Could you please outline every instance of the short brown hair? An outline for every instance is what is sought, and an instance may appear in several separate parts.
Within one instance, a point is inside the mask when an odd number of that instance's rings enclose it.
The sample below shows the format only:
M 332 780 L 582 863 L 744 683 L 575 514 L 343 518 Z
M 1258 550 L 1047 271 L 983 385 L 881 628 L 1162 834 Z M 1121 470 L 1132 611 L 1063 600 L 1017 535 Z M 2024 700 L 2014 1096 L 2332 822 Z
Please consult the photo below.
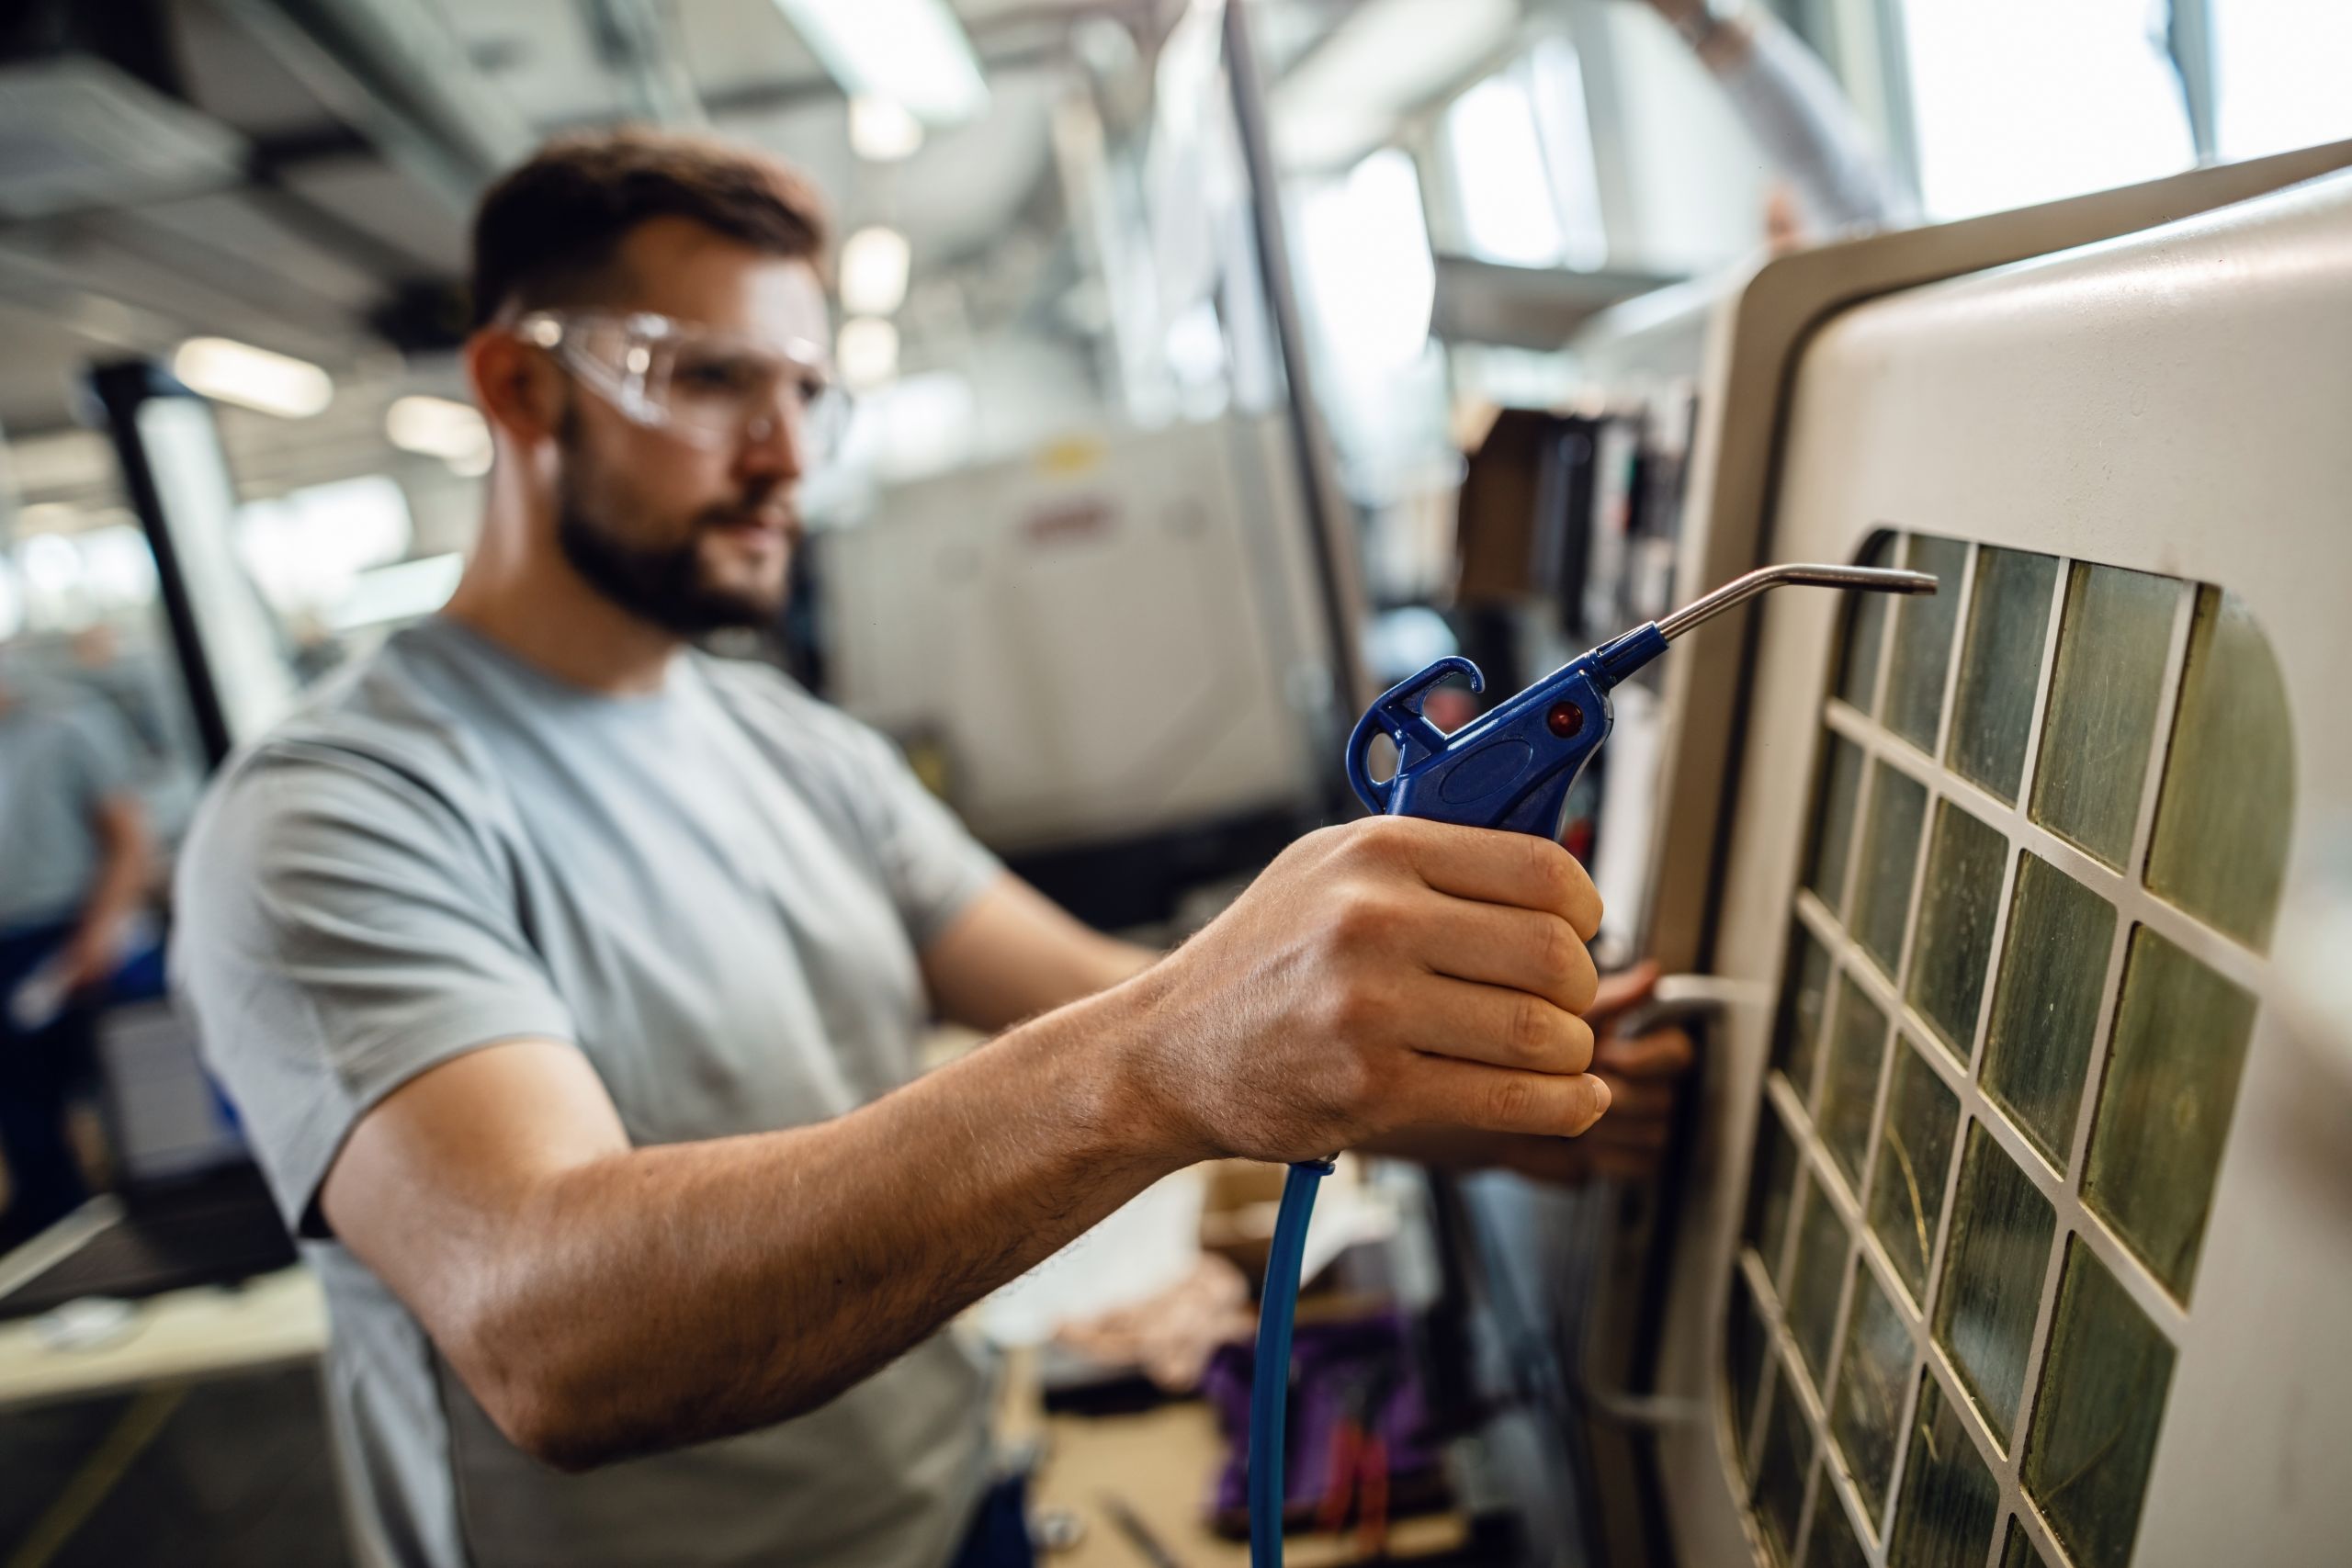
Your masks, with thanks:
M 766 253 L 809 261 L 822 270 L 829 222 L 821 200 L 805 175 L 780 160 L 698 135 L 627 127 L 560 136 L 500 180 L 482 197 L 472 229 L 470 276 L 473 321 L 479 327 L 506 312 L 575 301 L 595 288 L 628 232 L 658 216 L 684 217 Z

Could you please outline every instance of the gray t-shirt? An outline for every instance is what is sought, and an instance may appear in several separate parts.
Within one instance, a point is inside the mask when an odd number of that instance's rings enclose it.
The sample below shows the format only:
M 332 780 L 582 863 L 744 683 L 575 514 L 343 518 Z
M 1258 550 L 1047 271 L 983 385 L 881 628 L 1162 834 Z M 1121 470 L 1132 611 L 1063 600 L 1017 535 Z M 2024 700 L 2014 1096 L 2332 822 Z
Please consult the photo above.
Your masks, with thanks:
M 0 718 L 0 931 L 67 922 L 77 917 L 99 873 L 102 852 L 94 814 L 107 797 L 128 794 L 132 786 L 132 744 L 121 723 L 99 698 L 77 693 L 28 690 L 14 694 Z
M 314 1200 L 344 1138 L 373 1104 L 426 1068 L 485 1043 L 528 1035 L 574 1043 L 600 1075 L 634 1143 L 652 1145 L 807 1124 L 850 1111 L 910 1078 L 927 1005 L 916 955 L 999 871 L 996 863 L 914 780 L 886 740 L 761 666 L 685 655 L 657 694 L 622 699 L 587 694 L 537 672 L 453 621 L 413 626 L 223 772 L 193 826 L 178 874 L 174 981 L 330 1302 L 330 1406 L 364 1506 L 397 1562 L 418 1564 L 806 1563 L 933 1567 L 949 1557 L 983 1483 L 986 1377 L 951 1336 L 937 1336 L 818 1412 L 760 1432 L 567 1477 L 507 1443 L 398 1300 L 324 1230 Z

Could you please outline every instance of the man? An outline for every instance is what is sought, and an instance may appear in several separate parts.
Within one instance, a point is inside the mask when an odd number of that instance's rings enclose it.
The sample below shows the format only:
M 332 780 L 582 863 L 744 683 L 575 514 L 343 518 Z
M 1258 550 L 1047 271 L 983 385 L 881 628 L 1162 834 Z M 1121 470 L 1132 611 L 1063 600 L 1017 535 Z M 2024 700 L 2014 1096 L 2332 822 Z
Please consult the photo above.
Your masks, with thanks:
M 77 1207 L 88 1195 L 65 1125 L 68 1102 L 95 1072 L 95 1028 L 104 983 L 113 971 L 125 928 L 145 892 L 151 865 L 143 814 L 131 785 L 133 745 L 110 711 L 96 699 L 14 682 L 0 669 L 0 1161 L 5 1161 L 8 1202 L 0 1215 L 0 1250 L 22 1241 Z
M 1295 1160 L 1395 1134 L 1476 1128 L 1489 1156 L 1549 1160 L 1611 1102 L 1589 1063 L 1596 895 L 1555 845 L 1419 824 L 1378 823 L 1314 835 L 1288 851 L 1225 916 L 1166 960 L 1092 934 L 1003 872 L 914 782 L 885 741 L 763 669 L 693 653 L 688 638 L 775 615 L 798 529 L 793 491 L 822 434 L 828 328 L 817 205 L 789 171 L 699 141 L 625 131 L 558 142 L 490 192 L 477 219 L 469 378 L 497 443 L 481 536 L 454 599 L 229 768 L 198 818 L 181 873 L 177 980 L 333 1305 L 333 1404 L 369 1517 L 401 1562 L 943 1564 L 957 1553 L 983 1493 L 982 1380 L 941 1325 L 1172 1169 L 1216 1156 Z M 914 1040 L 933 1011 L 1001 1035 L 969 1057 L 917 1078 Z

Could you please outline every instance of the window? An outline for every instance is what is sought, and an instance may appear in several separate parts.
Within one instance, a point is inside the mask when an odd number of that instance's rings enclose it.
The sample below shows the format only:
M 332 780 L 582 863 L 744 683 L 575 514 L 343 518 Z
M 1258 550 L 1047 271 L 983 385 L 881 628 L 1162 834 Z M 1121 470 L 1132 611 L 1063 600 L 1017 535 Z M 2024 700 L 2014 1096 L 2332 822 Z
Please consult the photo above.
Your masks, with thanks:
M 1541 133 L 1530 93 L 1520 73 L 1511 72 L 1491 76 L 1465 92 L 1446 112 L 1443 122 L 1444 142 L 1469 252 L 1479 259 L 1526 266 L 1555 266 L 1566 258 L 1567 241 L 1555 200 Z
M 2211 0 L 2212 62 L 2218 151 L 2224 159 L 2250 158 L 2352 137 L 2352 97 L 2343 87 L 2352 70 L 2352 7 L 2322 0 Z
M 2180 171 L 2194 163 L 2194 144 L 2180 87 L 2147 0 L 1903 0 L 1901 11 L 1923 203 L 1934 219 L 1966 217 L 2125 185 Z
M 1984 1562 L 2122 1568 L 2131 1561 L 2262 984 L 2291 819 L 2292 738 L 2278 665 L 2250 610 L 2221 589 L 2102 565 L 1917 536 L 1880 538 L 1866 557 L 1935 570 L 1944 585 L 1934 600 L 1849 603 L 1816 754 L 1810 835 L 1802 859 L 1726 1349 L 1759 1540 L 1783 1562 Z

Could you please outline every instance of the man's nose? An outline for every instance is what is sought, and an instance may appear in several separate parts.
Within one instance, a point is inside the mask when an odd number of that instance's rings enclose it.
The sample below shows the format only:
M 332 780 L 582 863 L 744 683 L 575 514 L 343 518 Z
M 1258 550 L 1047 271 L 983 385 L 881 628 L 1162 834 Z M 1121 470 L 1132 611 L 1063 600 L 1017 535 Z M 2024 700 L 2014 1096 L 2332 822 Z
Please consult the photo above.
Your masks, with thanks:
M 741 473 L 794 479 L 802 476 L 806 468 L 803 428 L 797 416 L 778 404 L 754 414 L 745 424 L 736 467 Z

